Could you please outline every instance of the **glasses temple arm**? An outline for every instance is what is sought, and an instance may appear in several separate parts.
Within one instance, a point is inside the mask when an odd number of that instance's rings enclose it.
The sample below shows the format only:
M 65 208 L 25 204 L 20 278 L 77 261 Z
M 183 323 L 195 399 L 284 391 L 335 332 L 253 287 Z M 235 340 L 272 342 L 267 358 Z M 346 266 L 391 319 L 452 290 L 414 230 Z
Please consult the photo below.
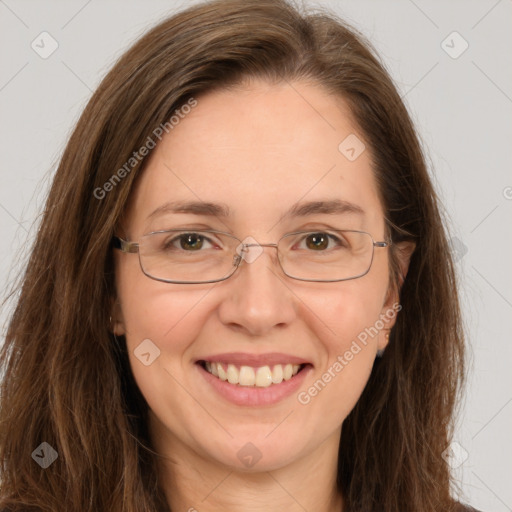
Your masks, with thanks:
M 139 249 L 139 243 L 126 241 L 116 236 L 113 236 L 112 241 L 112 247 L 120 250 L 125 253 L 137 253 Z

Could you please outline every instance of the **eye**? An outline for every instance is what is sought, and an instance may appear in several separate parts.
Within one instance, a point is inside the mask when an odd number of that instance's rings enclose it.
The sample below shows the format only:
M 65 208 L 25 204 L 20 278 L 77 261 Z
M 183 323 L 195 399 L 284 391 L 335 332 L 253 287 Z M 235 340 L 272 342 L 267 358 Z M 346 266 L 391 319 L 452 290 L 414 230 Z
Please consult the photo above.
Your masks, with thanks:
M 171 239 L 165 240 L 163 250 L 172 250 L 174 249 L 183 250 L 187 252 L 192 252 L 199 251 L 204 248 L 212 248 L 204 245 L 207 244 L 211 244 L 210 239 L 199 233 L 183 233 Z
M 342 247 L 347 247 L 346 241 L 335 236 L 324 232 L 314 232 L 306 235 L 299 243 L 305 242 L 305 247 L 299 247 L 299 249 L 306 248 L 313 251 L 320 252 L 333 247 L 330 243 L 331 241 L 335 243 L 335 246 Z

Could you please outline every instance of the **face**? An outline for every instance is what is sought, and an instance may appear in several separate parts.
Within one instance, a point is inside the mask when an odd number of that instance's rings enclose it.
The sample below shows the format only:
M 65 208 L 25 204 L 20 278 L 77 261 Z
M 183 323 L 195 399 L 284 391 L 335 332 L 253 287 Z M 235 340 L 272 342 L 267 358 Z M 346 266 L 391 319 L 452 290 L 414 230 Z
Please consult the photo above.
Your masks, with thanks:
M 228 280 L 205 284 L 170 284 L 151 279 L 141 271 L 137 254 L 115 253 L 118 305 L 115 315 L 115 332 L 125 334 L 133 375 L 150 408 L 151 430 L 174 452 L 191 452 L 208 462 L 257 471 L 277 469 L 314 453 L 327 441 L 337 444 L 344 419 L 354 407 L 368 380 L 378 348 L 385 348 L 385 334 L 395 321 L 394 296 L 389 293 L 389 248 L 375 248 L 371 271 L 357 279 L 327 283 L 293 280 L 282 273 L 274 247 L 265 247 L 253 262 L 244 261 Z M 153 151 L 147 167 L 134 190 L 120 235 L 135 242 L 148 232 L 177 228 L 227 231 L 243 241 L 248 235 L 261 244 L 275 243 L 286 233 L 307 230 L 317 232 L 336 229 L 359 230 L 370 233 L 376 241 L 385 240 L 384 214 L 372 172 L 368 146 L 357 158 L 340 143 L 353 134 L 364 141 L 344 101 L 309 83 L 274 85 L 257 82 L 234 90 L 215 92 L 197 98 L 197 106 L 181 120 Z M 224 370 L 232 363 L 231 380 L 238 378 L 238 369 L 250 380 L 259 367 L 270 366 L 259 373 L 267 387 L 245 386 L 224 381 L 205 370 L 202 361 L 219 362 Z M 159 214 L 151 215 L 156 209 L 172 201 L 216 203 L 230 208 L 227 216 L 193 212 L 174 212 L 164 208 Z M 292 207 L 309 202 L 327 202 L 337 200 L 355 204 L 361 211 L 302 211 L 303 215 L 286 215 Z M 296 376 L 268 386 L 270 377 L 279 382 L 280 364 L 286 375 L 286 364 L 302 364 Z M 146 352 L 144 365 L 137 355 Z

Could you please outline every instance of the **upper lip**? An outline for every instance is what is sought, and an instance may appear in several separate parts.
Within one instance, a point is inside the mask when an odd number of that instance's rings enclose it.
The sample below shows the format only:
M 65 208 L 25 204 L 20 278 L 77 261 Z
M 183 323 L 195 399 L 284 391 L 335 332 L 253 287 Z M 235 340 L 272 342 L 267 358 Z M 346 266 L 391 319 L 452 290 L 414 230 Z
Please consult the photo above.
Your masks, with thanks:
M 247 366 L 258 367 L 267 365 L 270 366 L 281 364 L 312 364 L 306 359 L 288 354 L 282 353 L 248 354 L 250 353 L 232 352 L 212 355 L 199 358 L 196 362 L 204 361 Z

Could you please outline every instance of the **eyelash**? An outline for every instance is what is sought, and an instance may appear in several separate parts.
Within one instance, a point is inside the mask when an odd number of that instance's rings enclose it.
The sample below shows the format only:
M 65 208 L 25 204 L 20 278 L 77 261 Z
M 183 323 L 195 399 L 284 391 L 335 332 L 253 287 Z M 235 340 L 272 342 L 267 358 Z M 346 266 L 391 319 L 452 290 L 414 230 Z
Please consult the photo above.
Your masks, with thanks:
M 182 240 L 185 237 L 192 235 L 198 235 L 198 239 L 199 238 L 211 244 L 215 244 L 210 238 L 200 234 L 200 232 L 189 231 L 191 232 L 185 232 L 168 240 L 164 241 L 163 248 L 165 251 L 171 248 L 175 242 Z M 314 235 L 327 235 L 328 239 L 337 242 L 337 246 L 347 246 L 346 242 L 337 236 L 330 233 L 326 231 L 322 231 L 309 231 L 303 234 L 299 241 L 297 243 L 301 243 L 305 241 L 309 236 Z M 190 251 L 186 251 L 183 249 L 186 253 Z

